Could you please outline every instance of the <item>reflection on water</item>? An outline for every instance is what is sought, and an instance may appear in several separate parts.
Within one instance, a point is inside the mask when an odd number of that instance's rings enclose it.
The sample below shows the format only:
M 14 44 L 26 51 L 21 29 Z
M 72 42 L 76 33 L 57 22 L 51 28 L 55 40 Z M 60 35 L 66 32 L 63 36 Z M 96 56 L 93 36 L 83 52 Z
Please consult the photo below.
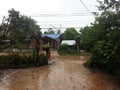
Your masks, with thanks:
M 49 71 L 49 66 L 43 66 L 45 67 L 40 67 L 36 68 L 38 67 L 26 69 L 19 69 L 11 70 L 14 72 L 6 73 L 8 75 L 3 76 L 2 74 L 3 77 L 0 78 L 2 78 L 0 84 L 1 84 L 0 86 L 0 90 L 41 90 L 39 89 L 41 85 L 39 85 L 39 82 L 42 82 L 45 80 L 48 80 L 48 76 L 50 72 Z M 47 81 L 43 82 L 45 83 L 47 84 Z
M 114 81 L 111 80 L 109 76 L 99 73 L 92 73 L 88 70 L 82 65 L 83 61 L 79 60 L 54 60 L 55 63 L 51 65 L 40 67 L 36 67 L 32 68 L 24 69 L 5 70 L 0 72 L 0 90 L 120 90 L 120 88 L 115 85 Z

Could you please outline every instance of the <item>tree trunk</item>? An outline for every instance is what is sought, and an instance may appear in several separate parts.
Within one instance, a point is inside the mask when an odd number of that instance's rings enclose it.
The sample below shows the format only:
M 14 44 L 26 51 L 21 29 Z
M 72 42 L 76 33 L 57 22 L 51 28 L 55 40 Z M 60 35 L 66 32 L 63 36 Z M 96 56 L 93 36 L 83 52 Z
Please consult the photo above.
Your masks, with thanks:
M 40 47 L 39 46 L 40 44 L 39 37 L 35 37 L 36 43 L 35 50 L 34 54 L 35 53 L 34 59 L 36 67 L 37 66 L 39 65 L 39 53 Z

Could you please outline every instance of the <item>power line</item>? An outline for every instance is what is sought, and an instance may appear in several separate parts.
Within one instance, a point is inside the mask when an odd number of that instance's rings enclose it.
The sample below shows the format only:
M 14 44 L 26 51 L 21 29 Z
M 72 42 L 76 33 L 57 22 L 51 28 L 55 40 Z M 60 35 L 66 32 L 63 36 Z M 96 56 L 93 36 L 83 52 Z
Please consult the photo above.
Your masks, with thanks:
M 71 27 L 61 27 L 61 30 L 62 29 L 71 28 Z M 42 27 L 41 29 L 48 29 L 50 28 L 46 28 Z M 74 28 L 83 28 L 81 27 L 72 27 Z M 58 27 L 54 28 L 51 29 L 60 29 L 60 28 L 56 28 Z
M 34 17 L 64 17 L 77 16 L 91 16 L 91 14 L 87 13 L 58 13 L 50 14 L 46 14 L 42 13 L 44 14 L 40 13 L 42 14 L 33 14 L 29 16 Z
M 82 12 L 78 13 L 72 12 L 74 13 L 71 12 L 69 13 L 45 13 L 31 14 L 27 16 L 36 17 L 62 17 L 75 16 L 91 16 L 91 13 L 90 15 L 91 11 L 90 13 L 86 12 L 84 12 L 80 13 Z M 0 17 L 3 17 L 5 15 L 0 15 Z
M 58 22 L 59 23 L 65 23 L 63 22 L 67 23 L 71 23 L 69 22 L 73 23 L 82 22 L 79 20 L 74 20 L 70 21 L 66 20 L 67 21 L 52 21 L 40 22 L 36 22 L 39 23 L 54 23 Z
M 82 3 L 82 4 L 86 9 L 90 14 L 91 12 L 88 8 L 84 3 L 82 0 L 79 1 Z M 93 15 L 93 14 L 92 13 L 92 15 Z
M 82 0 L 79 1 L 83 4 L 82 5 L 86 8 L 86 10 L 90 12 L 90 11 L 87 7 Z

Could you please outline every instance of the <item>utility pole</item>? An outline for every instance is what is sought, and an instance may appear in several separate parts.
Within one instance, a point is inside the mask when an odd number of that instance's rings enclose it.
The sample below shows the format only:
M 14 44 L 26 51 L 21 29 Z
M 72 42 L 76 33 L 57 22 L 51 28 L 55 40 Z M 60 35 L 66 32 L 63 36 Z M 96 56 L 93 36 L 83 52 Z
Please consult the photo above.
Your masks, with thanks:
M 62 28 L 60 23 L 60 27 L 59 34 L 61 34 L 61 28 Z

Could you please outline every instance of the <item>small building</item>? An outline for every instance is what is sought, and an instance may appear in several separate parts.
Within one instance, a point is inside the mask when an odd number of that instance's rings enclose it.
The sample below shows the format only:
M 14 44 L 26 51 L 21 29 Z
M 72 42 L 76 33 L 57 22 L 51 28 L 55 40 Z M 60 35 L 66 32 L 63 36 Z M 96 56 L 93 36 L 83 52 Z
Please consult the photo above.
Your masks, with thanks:
M 49 44 L 52 50 L 58 50 L 59 48 L 59 46 L 61 42 L 62 38 L 60 34 L 43 34 L 41 35 L 42 39 L 42 45 Z
M 63 44 L 67 44 L 69 46 L 73 46 L 77 43 L 76 42 L 75 40 L 64 40 L 60 43 Z
M 70 49 L 74 50 L 78 49 L 76 47 L 76 41 L 74 40 L 63 40 L 61 43 L 61 45 L 66 44 Z

